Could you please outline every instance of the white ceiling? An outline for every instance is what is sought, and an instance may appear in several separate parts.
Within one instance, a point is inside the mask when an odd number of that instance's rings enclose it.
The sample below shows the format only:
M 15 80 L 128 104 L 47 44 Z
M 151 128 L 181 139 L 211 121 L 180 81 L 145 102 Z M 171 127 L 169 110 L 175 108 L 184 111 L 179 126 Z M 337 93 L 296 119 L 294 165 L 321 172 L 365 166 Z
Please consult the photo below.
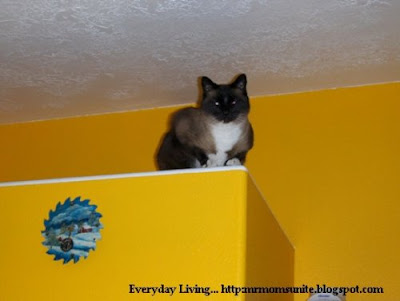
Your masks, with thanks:
M 195 102 L 198 97 L 198 76 L 206 75 L 220 83 L 229 81 L 238 73 L 245 72 L 248 76 L 250 96 L 262 95 L 400 80 L 400 0 L 125 0 L 0 0 L 0 123 L 5 123 L 128 110 Z

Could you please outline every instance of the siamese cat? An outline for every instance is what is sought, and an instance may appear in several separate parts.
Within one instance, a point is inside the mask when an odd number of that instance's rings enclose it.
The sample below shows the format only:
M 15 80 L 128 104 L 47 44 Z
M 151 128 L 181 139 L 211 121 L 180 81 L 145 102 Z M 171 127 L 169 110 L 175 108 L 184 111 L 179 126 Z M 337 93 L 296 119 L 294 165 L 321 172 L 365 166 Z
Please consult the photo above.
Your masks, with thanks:
M 205 77 L 201 77 L 202 93 L 202 101 L 198 108 L 190 107 L 179 110 L 172 117 L 170 129 L 163 138 L 157 156 L 159 170 L 191 168 L 243 165 L 245 161 L 247 153 L 253 146 L 253 130 L 248 118 L 250 106 L 246 88 L 247 81 L 245 74 L 240 74 L 233 83 L 220 85 Z

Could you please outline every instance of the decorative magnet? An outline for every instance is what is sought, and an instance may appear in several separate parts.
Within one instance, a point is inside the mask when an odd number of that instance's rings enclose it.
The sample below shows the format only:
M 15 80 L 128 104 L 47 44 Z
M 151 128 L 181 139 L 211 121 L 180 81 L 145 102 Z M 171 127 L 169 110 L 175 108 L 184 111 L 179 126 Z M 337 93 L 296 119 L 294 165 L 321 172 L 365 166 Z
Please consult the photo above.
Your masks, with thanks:
M 49 219 L 44 221 L 45 229 L 42 234 L 45 239 L 43 244 L 48 249 L 47 254 L 55 255 L 54 260 L 64 259 L 64 264 L 72 260 L 76 263 L 82 257 L 87 258 L 90 250 L 95 250 L 96 246 L 96 241 L 102 238 L 99 231 L 104 227 L 100 222 L 101 214 L 96 211 L 97 206 L 89 204 L 88 198 L 82 201 L 80 196 L 72 200 L 68 197 L 62 205 L 59 201 L 54 211 L 50 210 L 49 215 Z

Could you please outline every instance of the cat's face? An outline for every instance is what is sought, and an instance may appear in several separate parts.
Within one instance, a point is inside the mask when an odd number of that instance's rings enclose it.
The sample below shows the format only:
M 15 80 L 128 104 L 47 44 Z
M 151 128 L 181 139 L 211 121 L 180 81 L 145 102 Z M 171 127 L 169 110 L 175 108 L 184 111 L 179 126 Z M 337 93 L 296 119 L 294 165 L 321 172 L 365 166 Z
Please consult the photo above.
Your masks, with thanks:
M 203 90 L 203 96 L 201 108 L 208 113 L 214 116 L 218 121 L 229 122 L 236 120 L 241 115 L 247 115 L 250 108 L 246 88 L 246 83 L 247 83 L 245 74 L 241 74 L 232 84 L 226 85 L 220 85 L 216 84 L 207 77 L 202 77 L 201 81 Z

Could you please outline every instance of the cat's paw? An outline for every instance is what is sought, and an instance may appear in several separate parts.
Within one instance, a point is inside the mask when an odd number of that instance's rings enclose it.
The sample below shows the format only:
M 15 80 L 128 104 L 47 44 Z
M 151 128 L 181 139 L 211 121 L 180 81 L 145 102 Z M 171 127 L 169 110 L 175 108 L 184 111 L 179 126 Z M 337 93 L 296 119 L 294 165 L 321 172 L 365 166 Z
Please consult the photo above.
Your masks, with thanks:
M 236 158 L 233 158 L 229 160 L 224 164 L 227 166 L 237 166 L 242 165 L 240 160 Z
M 205 163 L 205 167 L 216 167 L 218 166 L 218 162 L 212 159 L 208 159 L 206 165 Z

